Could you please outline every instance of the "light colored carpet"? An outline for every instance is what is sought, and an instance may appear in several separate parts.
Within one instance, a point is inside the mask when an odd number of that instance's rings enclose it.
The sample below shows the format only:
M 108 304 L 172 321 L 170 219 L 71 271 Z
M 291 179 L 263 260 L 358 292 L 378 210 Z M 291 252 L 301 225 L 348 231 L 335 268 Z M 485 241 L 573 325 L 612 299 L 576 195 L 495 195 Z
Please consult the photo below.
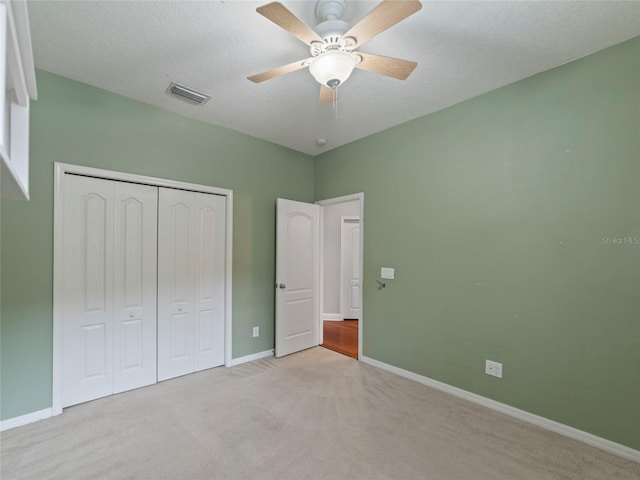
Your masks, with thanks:
M 640 479 L 640 465 L 383 371 L 319 347 L 280 359 L 269 358 L 229 369 L 217 368 L 70 408 L 63 415 L 2 433 L 0 478 L 4 479 L 278 479 L 416 479 L 449 480 Z

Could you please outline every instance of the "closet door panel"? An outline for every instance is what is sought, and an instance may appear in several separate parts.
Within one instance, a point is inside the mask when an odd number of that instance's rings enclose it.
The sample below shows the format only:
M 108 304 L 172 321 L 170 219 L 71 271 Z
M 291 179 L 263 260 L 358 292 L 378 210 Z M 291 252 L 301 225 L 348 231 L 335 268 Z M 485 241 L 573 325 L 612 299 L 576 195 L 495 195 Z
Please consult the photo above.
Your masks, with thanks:
M 119 182 L 115 183 L 114 219 L 114 316 L 114 393 L 120 392 L 151 384 L 156 382 L 156 334 L 157 222 L 157 187 Z
M 196 251 L 197 285 L 195 307 L 195 371 L 217 366 L 224 365 L 224 345 L 225 239 L 226 198 L 222 196 L 196 193 L 197 224 Z
M 194 295 L 196 284 L 195 264 L 196 258 L 196 238 L 195 234 L 196 216 L 195 196 L 193 192 L 159 188 L 158 240 L 158 381 L 193 372 L 194 368 Z
M 62 401 L 64 407 L 112 394 L 113 376 L 112 365 L 113 331 L 113 182 L 71 175 L 65 175 L 63 224 L 65 233 L 64 250 L 64 297 Z
M 69 174 L 65 174 L 62 190 L 62 296 L 62 403 L 64 407 L 144 386 L 163 380 L 224 364 L 224 336 L 226 248 L 226 197 L 222 196 Z

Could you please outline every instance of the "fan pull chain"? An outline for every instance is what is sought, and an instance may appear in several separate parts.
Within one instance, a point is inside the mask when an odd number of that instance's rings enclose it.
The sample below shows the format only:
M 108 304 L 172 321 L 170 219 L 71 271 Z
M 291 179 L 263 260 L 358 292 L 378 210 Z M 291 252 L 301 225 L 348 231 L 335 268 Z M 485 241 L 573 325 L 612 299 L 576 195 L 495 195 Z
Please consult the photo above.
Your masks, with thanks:
M 335 119 L 338 119 L 338 112 L 337 95 L 338 89 L 337 87 L 333 89 L 332 108 L 333 108 L 335 115 Z

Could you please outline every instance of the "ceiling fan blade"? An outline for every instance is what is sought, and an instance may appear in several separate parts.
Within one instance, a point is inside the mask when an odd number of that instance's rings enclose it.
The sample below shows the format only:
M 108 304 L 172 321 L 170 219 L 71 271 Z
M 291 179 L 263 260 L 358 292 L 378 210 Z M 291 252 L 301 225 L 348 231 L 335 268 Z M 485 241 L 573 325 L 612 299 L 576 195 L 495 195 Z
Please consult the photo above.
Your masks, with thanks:
M 258 74 L 246 78 L 254 83 L 258 83 L 280 76 L 299 70 L 308 66 L 308 62 L 313 58 L 311 57 L 306 59 L 297 61 L 290 64 L 286 65 Z
M 401 80 L 405 80 L 410 75 L 417 65 L 416 62 L 409 61 L 396 58 L 377 55 L 360 52 L 355 52 L 363 59 L 355 67 L 363 70 L 381 74 Z
M 320 42 L 324 42 L 317 33 L 299 19 L 279 2 L 273 2 L 255 9 L 256 11 L 279 26 L 299 39 L 308 45 L 315 41 Z
M 344 37 L 353 37 L 356 41 L 356 46 L 360 46 L 373 37 L 394 25 L 422 8 L 422 4 L 417 0 L 384 0 L 342 36 Z
M 334 90 L 324 85 L 321 85 L 320 93 L 319 102 L 322 105 L 329 103 L 332 103 L 334 95 Z

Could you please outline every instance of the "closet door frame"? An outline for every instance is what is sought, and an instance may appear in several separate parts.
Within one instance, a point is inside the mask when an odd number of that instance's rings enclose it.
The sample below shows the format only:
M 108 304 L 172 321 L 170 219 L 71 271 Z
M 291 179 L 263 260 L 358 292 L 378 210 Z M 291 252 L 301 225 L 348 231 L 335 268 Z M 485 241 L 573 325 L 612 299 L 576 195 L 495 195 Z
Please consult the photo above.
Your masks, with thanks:
M 52 415 L 62 414 L 62 370 L 63 336 L 63 311 L 64 293 L 62 288 L 64 275 L 64 256 L 63 245 L 64 239 L 63 208 L 64 180 L 66 174 L 73 174 L 110 180 L 122 181 L 160 187 L 164 187 L 226 196 L 225 249 L 225 299 L 224 326 L 225 330 L 224 339 L 224 364 L 227 368 L 232 365 L 232 288 L 233 202 L 233 190 L 166 179 L 56 162 L 54 166 L 54 254 L 53 319 L 52 398 Z

